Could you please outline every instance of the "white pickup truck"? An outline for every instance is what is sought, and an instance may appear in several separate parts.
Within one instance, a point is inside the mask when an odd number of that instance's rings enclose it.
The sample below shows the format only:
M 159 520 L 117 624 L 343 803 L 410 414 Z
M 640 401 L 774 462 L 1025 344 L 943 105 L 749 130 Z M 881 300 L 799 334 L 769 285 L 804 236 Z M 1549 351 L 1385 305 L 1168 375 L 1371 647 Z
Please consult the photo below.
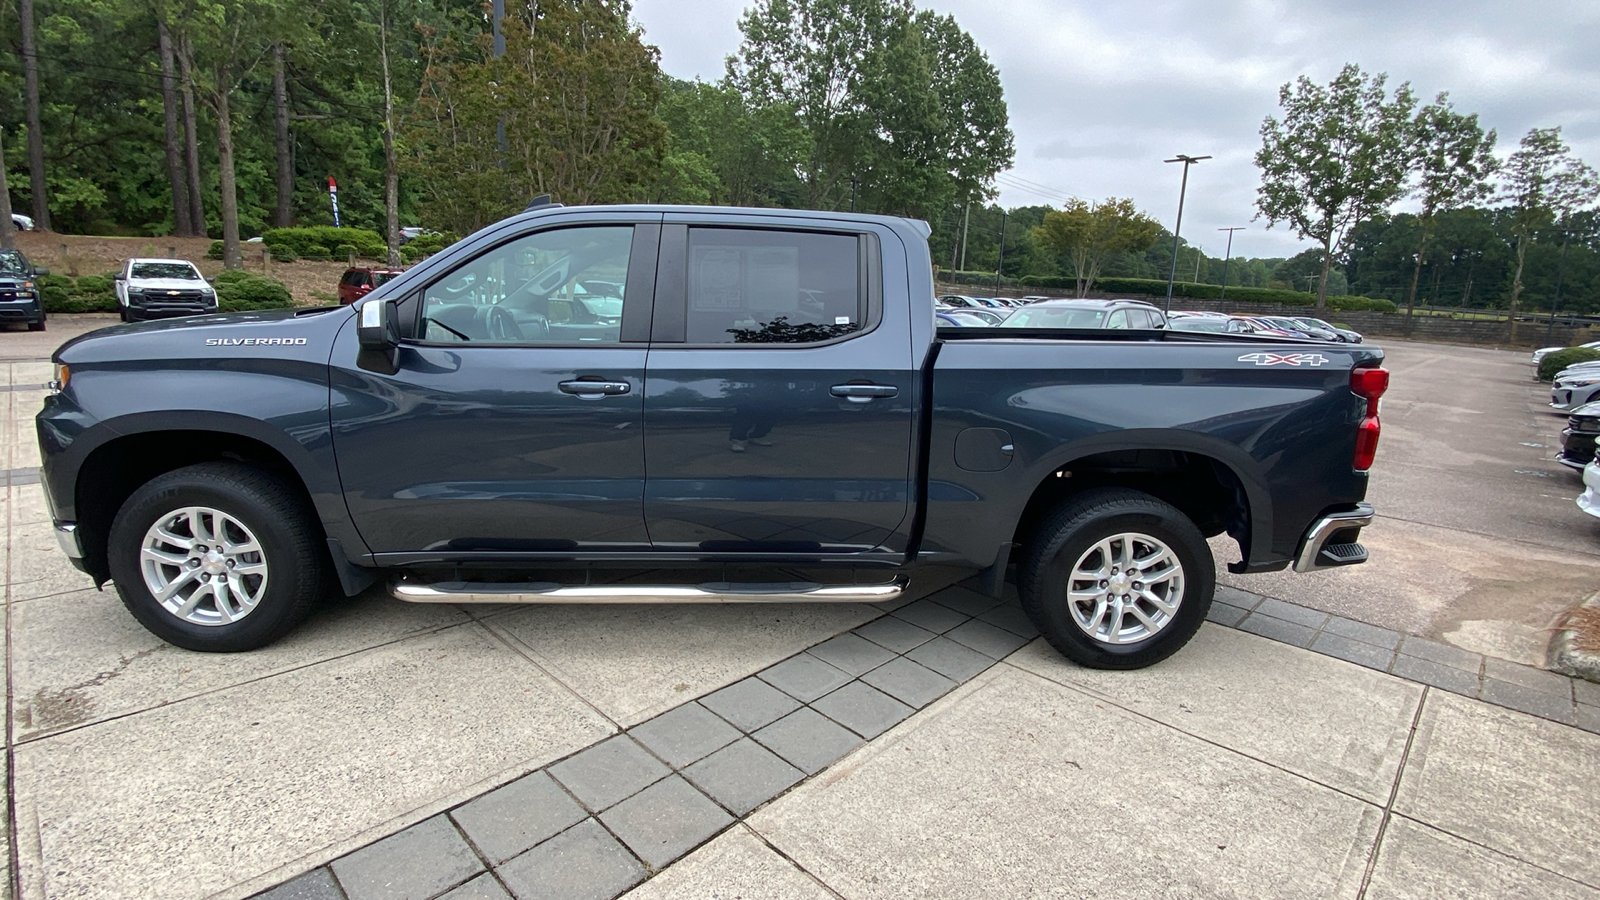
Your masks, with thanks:
M 176 259 L 134 258 L 126 261 L 121 271 L 114 276 L 114 289 L 119 303 L 122 321 L 129 322 L 216 312 L 218 308 L 216 290 L 190 261 Z

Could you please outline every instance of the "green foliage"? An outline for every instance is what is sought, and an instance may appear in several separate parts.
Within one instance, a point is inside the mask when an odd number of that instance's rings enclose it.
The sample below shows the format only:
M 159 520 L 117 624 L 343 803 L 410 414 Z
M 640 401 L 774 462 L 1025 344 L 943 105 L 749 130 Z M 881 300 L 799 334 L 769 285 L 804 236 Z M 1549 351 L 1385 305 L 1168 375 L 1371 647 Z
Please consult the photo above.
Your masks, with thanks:
M 460 40 L 449 38 L 426 48 L 422 90 L 400 136 L 409 154 L 404 171 L 422 192 L 424 220 L 466 233 L 520 210 L 532 197 L 547 193 L 568 204 L 613 203 L 642 200 L 657 177 L 666 148 L 666 129 L 655 113 L 660 93 L 657 57 L 629 20 L 627 4 L 560 1 L 537 4 L 537 28 L 525 18 L 532 5 L 507 10 L 505 55 L 493 57 L 487 33 Z
M 1398 311 L 1398 307 L 1393 301 L 1383 298 L 1376 298 L 1347 295 L 1329 297 L 1327 301 L 1329 308 L 1342 311 L 1370 311 L 1386 313 L 1394 313 Z
M 403 262 L 408 264 L 438 252 L 458 240 L 454 235 L 436 232 L 427 232 L 401 246 L 401 257 Z
M 227 312 L 268 309 L 288 308 L 294 306 L 291 294 L 285 285 L 276 279 L 239 270 L 230 270 L 218 276 L 216 283 L 220 311 Z
M 224 258 L 224 242 L 221 240 L 212 240 L 209 245 L 205 256 L 209 259 L 220 260 Z
M 1515 334 L 1515 314 L 1522 291 L 1527 250 L 1535 231 L 1559 223 L 1570 226 L 1574 214 L 1584 207 L 1592 205 L 1600 191 L 1600 178 L 1593 168 L 1571 155 L 1557 128 L 1532 129 L 1520 142 L 1518 150 L 1510 155 L 1505 167 L 1506 183 L 1501 199 L 1512 207 L 1511 231 L 1515 238 L 1516 265 L 1512 279 L 1509 305 Z
M 387 249 L 383 238 L 375 231 L 356 228 L 336 228 L 329 225 L 280 229 L 269 229 L 262 234 L 263 240 L 276 259 L 282 253 L 308 259 L 345 259 L 351 251 L 360 256 L 375 259 L 386 258 Z
M 1570 347 L 1547 354 L 1541 359 L 1538 371 L 1538 378 L 1543 381 L 1550 381 L 1562 370 L 1577 363 L 1600 360 L 1600 351 L 1583 347 Z
M 798 163 L 805 185 L 804 205 L 813 208 L 841 208 L 857 195 L 859 208 L 874 212 L 934 218 L 951 204 L 991 197 L 994 178 L 1014 157 L 1013 139 L 997 70 L 952 17 L 916 10 L 911 0 L 759 0 L 738 23 L 744 37 L 737 55 L 729 61 L 727 83 L 756 110 L 790 110 L 805 132 L 806 148 Z
M 1269 115 L 1261 127 L 1263 145 L 1254 158 L 1263 175 L 1256 207 L 1271 225 L 1287 223 L 1295 234 L 1322 244 L 1324 281 L 1317 290 L 1319 306 L 1327 294 L 1325 276 L 1334 256 L 1340 253 L 1349 230 L 1361 221 L 1382 212 L 1402 195 L 1412 160 L 1412 112 L 1416 102 L 1408 84 L 1399 85 L 1390 100 L 1385 89 L 1386 75 L 1368 76 L 1355 64 L 1348 64 L 1327 87 L 1303 77 L 1279 89 L 1283 120 Z
M 1455 112 L 1444 93 L 1440 93 L 1434 103 L 1421 108 L 1413 124 L 1418 183 L 1414 193 L 1423 207 L 1418 217 L 1419 235 L 1407 297 L 1408 307 L 1414 304 L 1420 274 L 1439 214 L 1443 211 L 1486 200 L 1491 194 L 1489 179 L 1499 168 L 1499 162 L 1492 152 L 1498 136 L 1493 129 L 1485 134 L 1475 116 Z
M 1154 244 L 1163 229 L 1157 221 L 1138 210 L 1131 199 L 1111 198 L 1091 206 L 1087 201 L 1075 198 L 1066 204 L 1064 210 L 1047 212 L 1041 225 L 1033 230 L 1034 240 L 1046 249 L 1069 258 L 1076 275 L 1074 287 L 1077 297 L 1083 297 L 1094 284 L 1107 255 L 1115 253 L 1143 252 Z
M 40 278 L 41 298 L 47 313 L 115 312 L 119 308 L 110 277 L 87 275 L 75 279 L 67 276 L 50 275 Z

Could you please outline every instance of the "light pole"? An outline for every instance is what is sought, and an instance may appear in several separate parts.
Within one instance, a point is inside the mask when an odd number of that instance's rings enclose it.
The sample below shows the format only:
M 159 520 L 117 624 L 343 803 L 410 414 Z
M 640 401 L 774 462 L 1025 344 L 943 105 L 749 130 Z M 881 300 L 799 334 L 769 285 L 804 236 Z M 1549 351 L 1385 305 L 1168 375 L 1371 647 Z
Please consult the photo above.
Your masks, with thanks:
M 1234 231 L 1243 230 L 1243 226 L 1220 228 L 1218 230 L 1228 232 L 1227 247 L 1225 254 L 1225 258 L 1224 267 L 1222 275 L 1222 287 L 1219 299 L 1225 299 L 1226 285 L 1226 281 L 1228 273 L 1228 266 L 1231 255 L 1231 242 Z
M 1187 174 L 1189 166 L 1200 161 L 1212 158 L 1211 156 L 1191 156 L 1180 154 L 1174 158 L 1163 161 L 1167 163 L 1182 162 L 1184 167 L 1180 191 L 1180 201 L 1174 231 L 1174 242 L 1171 263 L 1164 307 L 1164 311 L 1170 311 L 1178 254 L 1183 206 L 1186 192 Z

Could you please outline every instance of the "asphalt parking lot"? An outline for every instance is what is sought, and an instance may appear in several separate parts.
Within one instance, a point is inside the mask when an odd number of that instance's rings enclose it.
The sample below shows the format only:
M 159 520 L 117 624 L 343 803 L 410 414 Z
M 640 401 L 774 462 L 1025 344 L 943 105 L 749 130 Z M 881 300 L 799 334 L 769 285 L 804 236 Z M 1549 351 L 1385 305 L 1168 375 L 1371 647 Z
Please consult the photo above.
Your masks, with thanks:
M 1600 588 L 1600 521 L 1581 512 L 1573 502 L 1582 489 L 1580 475 L 1554 461 L 1566 417 L 1548 408 L 1549 386 L 1533 382 L 1527 352 L 1382 341 L 1393 380 L 1380 409 L 1383 431 L 1368 496 L 1379 517 L 1361 536 L 1372 557 L 1365 565 L 1323 573 L 1235 576 L 1219 570 L 1222 583 L 1396 630 L 1435 638 L 1476 653 L 1542 666 L 1556 618 Z
M 1361 620 L 1501 657 L 1543 646 L 1540 623 L 1600 582 L 1600 556 L 1573 546 L 1597 535 L 1571 501 L 1578 481 L 1547 458 L 1562 418 L 1546 412 L 1519 354 L 1408 344 L 1389 347 L 1395 376 L 1372 494 L 1382 518 L 1366 535 L 1374 561 L 1336 574 L 1233 578 L 1238 587 L 1360 620 L 1337 622 L 1388 663 L 1362 666 L 1215 624 L 1170 662 L 1135 674 L 1082 671 L 1039 642 L 1016 606 L 952 587 L 905 606 L 459 607 L 407 605 L 375 593 L 329 604 L 289 638 L 256 653 L 221 656 L 176 651 L 138 627 L 113 594 L 93 591 L 57 550 L 31 469 L 39 463 L 30 424 L 50 368 L 42 361 L 5 363 L 6 568 L 8 884 L 24 898 L 245 897 L 270 889 L 272 900 L 431 898 L 631 897 L 1322 896 L 1596 896 L 1600 872 L 1581 837 L 1600 827 L 1591 798 L 1600 752 L 1600 731 L 1600 688 L 1525 668 L 1477 663 L 1471 690 L 1389 675 L 1452 648 L 1359 628 Z M 1490 675 L 1566 704 L 1543 719 L 1488 703 Z M 46 354 L 39 334 L 0 334 L 4 352 Z M 50 343 L 104 322 L 51 322 Z M 1252 615 L 1302 617 L 1307 611 L 1263 602 Z

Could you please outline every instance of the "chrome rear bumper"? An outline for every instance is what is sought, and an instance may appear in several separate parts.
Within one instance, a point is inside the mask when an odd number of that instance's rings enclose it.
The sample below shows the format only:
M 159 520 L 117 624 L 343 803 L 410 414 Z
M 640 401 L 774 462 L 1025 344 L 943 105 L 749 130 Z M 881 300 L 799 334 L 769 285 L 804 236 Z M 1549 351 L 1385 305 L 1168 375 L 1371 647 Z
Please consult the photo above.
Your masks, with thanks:
M 1373 521 L 1374 509 L 1370 504 L 1360 502 L 1354 510 L 1328 514 L 1319 519 L 1308 529 L 1292 568 L 1297 572 L 1307 572 L 1319 569 L 1358 564 L 1367 560 L 1366 548 L 1355 542 L 1329 544 L 1330 539 L 1344 529 L 1367 527 Z

